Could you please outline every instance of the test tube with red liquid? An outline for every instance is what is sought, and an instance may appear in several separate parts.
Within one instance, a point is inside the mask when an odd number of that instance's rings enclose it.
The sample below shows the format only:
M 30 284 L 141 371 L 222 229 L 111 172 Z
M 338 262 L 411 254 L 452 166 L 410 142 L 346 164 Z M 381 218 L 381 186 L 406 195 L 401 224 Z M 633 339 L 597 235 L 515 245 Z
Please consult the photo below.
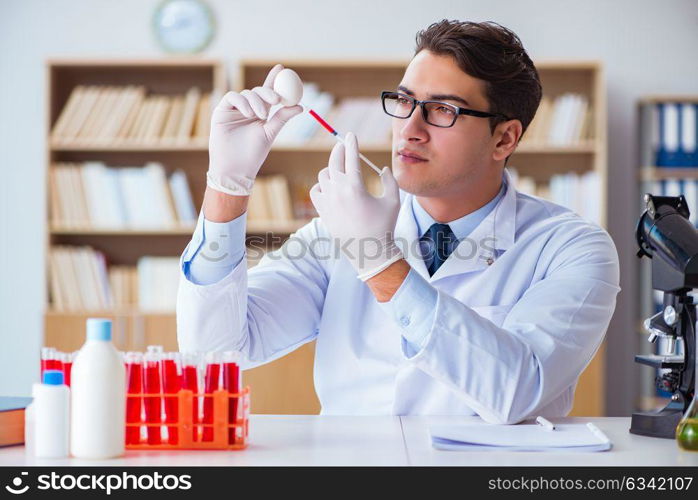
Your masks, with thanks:
M 182 356 L 182 389 L 191 390 L 193 395 L 192 406 L 193 440 L 198 441 L 200 425 L 201 421 L 199 413 L 200 409 L 199 398 L 200 391 L 199 376 L 199 368 L 201 357 L 199 353 L 184 353 Z
M 203 413 L 203 434 L 202 441 L 213 441 L 213 412 L 214 406 L 213 393 L 221 388 L 221 372 L 220 353 L 216 352 L 206 352 L 206 359 L 205 377 L 204 388 Z
M 162 369 L 164 400 L 164 420 L 166 424 L 174 424 L 176 425 L 167 425 L 168 441 L 169 444 L 178 444 L 178 430 L 176 426 L 178 419 L 178 393 L 181 387 L 182 376 L 181 373 L 181 360 L 179 352 L 169 352 L 164 354 L 162 362 Z
M 64 376 L 64 383 L 70 388 L 71 382 L 71 377 L 72 365 L 75 353 L 60 352 L 59 355 L 59 359 L 61 362 L 62 369 Z
M 144 358 L 144 385 L 145 420 L 146 424 L 162 424 L 162 387 L 161 364 L 163 352 L 162 346 L 148 346 Z M 148 425 L 146 431 L 148 444 L 161 444 L 161 426 L 155 425 Z
M 235 424 L 237 421 L 237 417 L 240 387 L 239 354 L 237 351 L 227 351 L 223 353 L 223 379 L 224 389 L 235 396 L 228 398 L 228 424 Z M 230 427 L 228 431 L 228 444 L 235 444 L 236 427 Z
M 127 382 L 126 423 L 140 423 L 142 418 L 143 398 L 139 395 L 144 392 L 143 387 L 143 355 L 139 352 L 128 352 L 124 355 L 126 371 Z M 136 444 L 140 443 L 140 436 L 141 428 L 133 426 L 126 426 L 126 444 Z M 131 396 L 136 394 L 140 396 Z
M 62 371 L 62 364 L 59 358 L 58 352 L 55 348 L 51 347 L 42 347 L 41 350 L 41 376 L 43 381 L 43 375 L 46 370 L 57 370 Z

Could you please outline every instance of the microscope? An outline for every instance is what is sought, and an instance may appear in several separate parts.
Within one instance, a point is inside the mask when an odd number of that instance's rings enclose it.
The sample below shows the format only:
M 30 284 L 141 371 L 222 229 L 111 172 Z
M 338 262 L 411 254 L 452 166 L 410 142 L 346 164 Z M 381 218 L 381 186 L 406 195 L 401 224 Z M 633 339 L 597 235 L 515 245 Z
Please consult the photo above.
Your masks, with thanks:
M 655 343 L 659 337 L 664 339 L 664 352 L 654 355 L 636 355 L 635 361 L 661 370 L 655 381 L 658 386 L 672 394 L 669 403 L 659 411 L 632 413 L 630 433 L 641 435 L 674 439 L 677 425 L 694 397 L 696 370 L 696 305 L 690 292 L 698 287 L 698 231 L 689 220 L 689 210 L 684 196 L 674 197 L 654 196 L 648 193 L 645 197 L 646 210 L 640 218 L 636 230 L 636 237 L 639 247 L 638 258 L 645 256 L 652 259 L 651 268 L 652 288 L 663 292 L 663 303 L 662 310 L 644 321 L 644 326 L 649 334 L 648 342 Z

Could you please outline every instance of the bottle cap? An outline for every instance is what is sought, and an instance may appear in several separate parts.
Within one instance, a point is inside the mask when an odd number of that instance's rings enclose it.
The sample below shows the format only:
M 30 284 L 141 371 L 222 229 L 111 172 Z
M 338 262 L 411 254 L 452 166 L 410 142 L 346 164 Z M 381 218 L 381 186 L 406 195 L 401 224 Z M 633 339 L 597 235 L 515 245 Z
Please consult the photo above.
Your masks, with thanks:
M 111 341 L 112 337 L 112 334 L 111 330 L 112 324 L 111 320 L 102 318 L 87 318 L 87 339 L 92 340 Z
M 64 385 L 64 376 L 62 371 L 56 370 L 46 370 L 43 375 L 43 384 L 50 385 Z

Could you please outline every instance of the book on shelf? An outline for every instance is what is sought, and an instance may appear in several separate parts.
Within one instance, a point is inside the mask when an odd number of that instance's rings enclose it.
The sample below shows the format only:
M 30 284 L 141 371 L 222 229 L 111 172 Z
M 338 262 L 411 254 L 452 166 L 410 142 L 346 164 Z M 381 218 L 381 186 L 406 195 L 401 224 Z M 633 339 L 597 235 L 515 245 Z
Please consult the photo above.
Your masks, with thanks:
M 51 141 L 57 145 L 100 146 L 156 145 L 185 145 L 193 141 L 203 143 L 207 140 L 210 127 L 210 93 L 204 93 L 197 87 L 192 87 L 183 95 L 170 95 L 148 94 L 146 87 L 137 85 L 119 86 L 96 86 L 78 85 L 72 90 L 51 131 Z
M 183 144 L 190 140 L 196 119 L 198 104 L 201 97 L 201 93 L 197 87 L 193 87 L 185 94 L 182 115 L 177 130 L 176 139 L 179 144 Z
M 601 218 L 600 180 L 597 171 L 591 171 L 580 174 L 573 172 L 552 175 L 547 183 L 536 182 L 532 177 L 520 175 L 515 167 L 507 167 L 513 182 L 518 192 L 543 198 L 568 208 L 587 220 L 600 224 Z
M 109 267 L 108 272 L 109 286 L 111 290 L 112 302 L 112 306 L 117 309 L 133 307 L 138 305 L 138 275 L 136 266 L 119 266 L 115 265 Z
M 87 246 L 63 246 L 59 245 L 51 247 L 49 254 L 49 274 L 51 302 L 56 310 L 76 311 L 81 310 L 105 310 L 111 308 L 113 303 L 110 291 L 105 255 Z
M 247 220 L 251 222 L 289 222 L 295 220 L 288 180 L 284 175 L 267 175 L 258 177 L 255 182 L 251 195 L 249 199 Z
M 178 286 L 180 274 L 178 257 L 162 257 L 144 256 L 139 259 L 137 265 L 138 297 L 138 303 L 140 311 L 153 312 L 170 312 L 175 311 Z
M 535 116 L 522 139 L 522 144 L 537 146 L 567 146 L 587 142 L 593 138 L 592 110 L 586 96 L 575 93 L 564 93 L 552 99 L 546 96 L 543 97 Z
M 159 230 L 194 226 L 197 216 L 186 176 L 182 171 L 174 171 L 168 180 L 163 166 L 159 163 L 151 162 L 142 167 L 108 167 L 101 162 L 86 162 L 82 164 L 59 163 L 52 166 L 49 171 L 50 218 L 54 226 L 63 228 L 117 230 L 128 229 Z
M 644 104 L 641 109 L 641 161 L 643 166 L 670 167 L 698 167 L 698 102 L 654 102 Z
M 170 312 L 175 310 L 179 276 L 179 257 L 144 256 L 139 259 L 136 266 L 108 266 L 104 253 L 87 246 L 54 245 L 50 248 L 49 260 L 50 301 L 55 311 L 105 311 L 136 306 L 143 311 L 157 311 Z

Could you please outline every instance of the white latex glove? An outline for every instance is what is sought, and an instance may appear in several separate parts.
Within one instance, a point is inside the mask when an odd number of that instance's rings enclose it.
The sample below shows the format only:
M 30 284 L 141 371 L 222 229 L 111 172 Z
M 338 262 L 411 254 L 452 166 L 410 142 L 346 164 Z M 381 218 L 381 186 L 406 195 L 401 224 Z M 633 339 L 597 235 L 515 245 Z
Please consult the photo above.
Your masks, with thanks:
M 357 271 L 359 278 L 364 281 L 376 275 L 404 256 L 393 240 L 393 235 L 400 207 L 399 189 L 397 183 L 388 167 L 384 167 L 381 174 L 383 193 L 381 197 L 375 197 L 368 192 L 363 184 L 356 137 L 348 132 L 344 145 L 337 143 L 331 152 L 329 166 L 320 171 L 318 177 L 319 182 L 311 188 L 310 197 L 324 224 L 341 249 L 343 253 Z
M 271 106 L 280 102 L 280 97 L 273 89 L 273 83 L 277 74 L 284 68 L 278 63 L 268 74 L 262 87 L 258 87 L 240 92 L 228 92 L 214 109 L 212 115 L 209 142 L 209 169 L 207 175 L 207 186 L 230 195 L 244 196 L 249 195 L 258 172 L 270 151 L 273 141 L 285 123 L 294 116 L 302 112 L 302 106 L 282 107 L 270 119 L 268 117 Z

